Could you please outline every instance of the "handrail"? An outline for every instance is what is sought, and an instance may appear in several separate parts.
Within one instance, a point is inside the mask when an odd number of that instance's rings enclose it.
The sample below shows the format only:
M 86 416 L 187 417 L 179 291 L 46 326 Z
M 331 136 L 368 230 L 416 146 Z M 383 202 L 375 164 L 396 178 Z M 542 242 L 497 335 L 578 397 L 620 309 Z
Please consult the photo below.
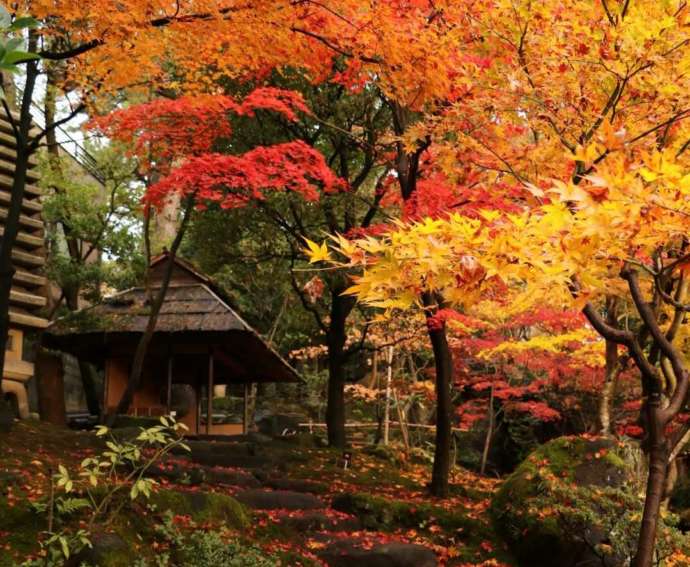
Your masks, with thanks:
M 100 183 L 105 185 L 105 176 L 101 170 L 95 157 L 86 150 L 82 144 L 78 141 L 66 130 L 60 125 L 54 127 L 65 140 L 57 142 L 63 150 L 68 155 Z M 30 106 L 36 110 L 40 117 L 40 120 L 36 120 L 37 116 L 33 116 L 34 121 L 44 130 L 46 126 L 45 115 L 45 110 L 32 101 Z M 22 96 L 22 90 L 17 87 L 17 92 L 20 97 Z

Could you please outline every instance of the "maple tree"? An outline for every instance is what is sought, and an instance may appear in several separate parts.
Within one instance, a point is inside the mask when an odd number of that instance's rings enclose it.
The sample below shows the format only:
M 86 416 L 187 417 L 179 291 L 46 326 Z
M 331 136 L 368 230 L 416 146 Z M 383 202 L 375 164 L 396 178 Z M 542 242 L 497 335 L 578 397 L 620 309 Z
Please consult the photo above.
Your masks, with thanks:
M 420 158 L 430 142 L 425 139 L 403 141 L 401 136 L 411 130 L 423 135 L 416 126 L 425 107 L 446 105 L 467 95 L 470 79 L 476 70 L 485 66 L 485 60 L 465 52 L 474 39 L 475 28 L 469 14 L 478 7 L 466 2 L 404 2 L 389 0 L 364 7 L 355 0 L 322 3 L 309 1 L 286 4 L 278 0 L 249 5 L 233 2 L 220 4 L 206 0 L 194 0 L 171 7 L 165 3 L 113 2 L 111 6 L 93 2 L 71 2 L 57 6 L 54 0 L 32 1 L 31 10 L 47 24 L 41 33 L 51 44 L 39 52 L 48 60 L 66 60 L 65 87 L 80 86 L 84 92 L 149 91 L 156 88 L 195 93 L 213 91 L 220 78 L 244 79 L 265 76 L 271 69 L 298 68 L 316 82 L 329 75 L 339 60 L 344 66 L 333 79 L 346 87 L 355 90 L 373 81 L 393 114 L 390 128 L 397 138 L 391 163 L 397 172 L 401 194 L 406 200 L 415 194 Z M 440 495 L 447 493 L 450 441 L 450 354 L 442 328 L 430 332 L 437 354 L 440 398 L 437 467 L 431 489 Z M 190 35 L 196 39 L 193 54 L 188 48 Z M 127 45 L 127 57 L 120 57 L 121 44 Z
M 322 187 L 324 191 L 337 190 L 341 183 L 326 163 L 321 153 L 299 141 L 257 147 L 237 156 L 211 152 L 213 146 L 220 138 L 232 136 L 232 129 L 229 121 L 232 113 L 253 115 L 257 109 L 266 109 L 283 114 L 290 122 L 299 120 L 296 111 L 309 112 L 301 99 L 296 93 L 273 89 L 256 89 L 239 104 L 222 95 L 216 97 L 184 98 L 173 101 L 157 100 L 117 110 L 93 122 L 92 127 L 112 139 L 121 141 L 138 140 L 131 146 L 130 153 L 141 161 L 143 170 L 160 178 L 147 186 L 144 198 L 147 215 L 154 208 L 162 206 L 171 194 L 179 194 L 185 204 L 181 223 L 171 247 L 170 257 L 162 284 L 155 296 L 146 329 L 137 346 L 127 386 L 114 413 L 108 419 L 112 422 L 118 414 L 126 413 L 140 382 L 145 357 L 170 280 L 174 257 L 181 243 L 193 208 L 203 209 L 214 204 L 225 210 L 240 207 L 251 201 L 264 200 L 268 191 L 294 191 L 307 200 L 319 199 L 314 184 Z
M 364 255 L 380 256 L 355 289 L 365 302 L 388 309 L 406 307 L 420 301 L 431 319 L 430 332 L 439 365 L 441 413 L 448 413 L 448 379 L 452 370 L 443 317 L 432 318 L 449 303 L 468 311 L 482 307 L 512 316 L 530 307 L 537 296 L 560 308 L 592 298 L 586 313 L 610 345 L 624 343 L 642 371 L 647 411 L 663 421 L 673 412 L 654 408 L 654 389 L 667 390 L 668 399 L 684 401 L 685 378 L 663 361 L 677 358 L 654 326 L 683 312 L 683 265 L 671 258 L 683 258 L 684 172 L 688 137 L 687 8 L 683 2 L 517 2 L 505 0 L 481 3 L 388 0 L 368 5 L 349 0 L 338 2 L 263 2 L 258 5 L 188 1 L 169 14 L 163 5 L 136 2 L 114 3 L 110 12 L 102 3 L 68 3 L 59 13 L 57 27 L 70 30 L 68 54 L 81 54 L 69 75 L 82 84 L 92 78 L 114 90 L 144 82 L 147 88 L 167 83 L 170 62 L 176 63 L 173 90 L 205 90 L 220 77 L 260 76 L 274 68 L 299 67 L 316 82 L 330 72 L 337 58 L 346 66 L 337 78 L 350 89 L 374 83 L 391 107 L 395 149 L 390 158 L 402 198 L 421 213 L 442 214 L 447 207 L 463 214 L 424 222 L 355 246 L 340 241 L 339 249 L 362 264 Z M 650 418 L 652 470 L 638 565 L 649 564 L 656 491 L 661 475 L 658 429 Z M 611 333 L 619 321 L 600 317 L 615 296 L 635 310 L 644 323 L 638 342 L 649 346 L 650 367 L 626 328 Z M 434 207 L 433 194 L 446 205 L 456 188 L 493 197 L 511 192 L 511 211 L 488 200 L 473 214 L 465 214 L 464 206 Z M 641 303 L 634 267 L 644 272 L 656 312 L 654 320 Z M 31 3 L 38 17 L 52 16 L 53 1 Z M 428 149 L 441 171 L 435 176 L 423 176 Z M 629 259 L 626 288 L 616 278 L 621 263 Z M 189 50 L 188 32 L 199 32 L 198 50 Z M 117 57 L 118 41 L 127 38 L 128 58 Z M 211 176 L 209 197 L 223 203 L 227 193 L 214 191 Z M 429 184 L 431 199 L 422 199 L 425 179 L 445 182 Z M 439 448 L 447 447 L 448 437 L 440 427 Z M 232 195 L 230 207 L 249 199 Z M 609 357 L 607 376 L 615 371 L 614 357 Z M 462 171 L 454 163 L 461 160 L 473 166 Z M 496 300 L 510 293 L 511 303 Z M 670 338 L 680 340 L 677 328 Z
M 546 204 L 519 214 L 483 210 L 479 219 L 454 214 L 445 219 L 427 220 L 406 226 L 377 240 L 372 238 L 351 242 L 339 237 L 337 249 L 366 270 L 352 289 L 362 300 L 387 309 L 402 309 L 421 304 L 420 293 L 439 292 L 449 301 L 468 314 L 490 309 L 516 313 L 537 302 L 562 308 L 568 306 L 581 307 L 593 328 L 608 340 L 625 346 L 639 369 L 645 404 L 645 428 L 650 459 L 650 476 L 636 564 L 645 566 L 654 550 L 653 541 L 669 456 L 677 454 L 677 443 L 685 443 L 687 426 L 672 427 L 685 405 L 688 385 L 683 352 L 684 335 L 686 242 L 687 224 L 686 171 L 674 158 L 676 151 L 664 153 L 654 152 L 635 169 L 629 166 L 633 153 L 620 151 L 596 167 L 596 176 L 567 184 L 558 182 L 542 196 Z M 613 294 L 633 304 L 640 321 L 635 329 L 606 323 L 595 305 Z M 596 188 L 606 188 L 605 199 L 596 194 Z
M 545 231 L 552 222 L 564 231 L 573 231 L 565 219 L 582 213 L 581 221 L 590 225 L 579 250 L 566 263 L 583 262 L 578 282 L 573 283 L 574 270 L 559 280 L 561 250 L 548 262 L 537 264 L 551 279 L 529 287 L 529 294 L 568 306 L 574 291 L 581 299 L 588 283 L 603 283 L 602 275 L 592 272 L 618 269 L 625 258 L 651 258 L 677 246 L 685 229 L 677 227 L 683 204 L 682 191 L 671 204 L 651 193 L 641 195 L 629 188 L 613 196 L 611 177 L 631 183 L 641 168 L 644 184 L 650 183 L 649 163 L 665 163 L 665 175 L 673 171 L 681 180 L 687 144 L 687 78 L 678 70 L 687 67 L 686 9 L 683 3 L 628 2 L 616 3 L 530 3 L 498 2 L 473 21 L 483 30 L 481 53 L 487 58 L 487 72 L 479 76 L 471 104 L 459 100 L 430 128 L 408 130 L 408 146 L 430 137 L 440 141 L 447 132 L 455 133 L 451 142 L 438 144 L 439 159 L 446 162 L 458 153 L 457 137 L 477 151 L 482 169 L 494 172 L 493 182 L 506 178 L 531 190 L 535 199 L 524 199 L 521 204 L 536 206 Z M 493 277 L 505 278 L 508 262 L 487 269 L 487 276 L 473 258 L 490 253 L 491 245 L 467 236 L 479 233 L 489 241 L 496 235 L 483 232 L 467 218 L 449 220 L 457 245 L 467 250 L 451 271 L 436 273 L 436 265 L 455 253 L 439 245 L 436 227 L 428 221 L 409 231 L 421 240 L 433 236 L 436 247 L 416 244 L 405 250 L 405 243 L 386 238 L 386 246 L 397 251 L 375 250 L 375 245 L 362 243 L 362 251 L 386 255 L 421 256 L 429 262 L 409 269 L 409 288 L 397 280 L 399 294 L 378 296 L 379 277 L 389 277 L 400 268 L 390 261 L 387 273 L 374 267 L 356 289 L 364 299 L 386 307 L 412 304 L 423 290 L 442 290 L 444 297 L 465 307 L 498 292 Z M 671 402 L 670 411 L 654 409 L 653 391 L 646 387 L 647 412 L 656 413 L 647 423 L 652 470 L 636 565 L 650 564 L 661 480 L 665 475 L 664 436 L 659 427 L 678 408 Z M 624 293 L 609 279 L 600 289 L 633 305 L 644 322 L 653 363 L 668 367 L 659 352 L 671 353 L 661 334 L 650 331 L 660 321 L 650 319 L 635 285 L 635 270 L 624 271 L 630 290 Z M 611 333 L 613 325 L 604 321 L 592 303 L 586 312 L 609 343 L 625 342 L 643 375 L 643 384 L 649 385 L 652 371 L 628 334 Z M 538 259 L 543 252 L 543 233 L 521 233 L 525 241 L 519 245 Z M 683 376 L 663 378 L 677 392 L 676 403 L 684 404 Z M 543 205 L 545 188 L 554 187 L 564 205 Z M 637 221 L 634 246 L 621 249 L 626 227 Z M 602 206 L 584 215 L 578 207 L 589 198 Z M 603 211 L 618 198 L 620 218 L 609 218 Z M 528 307 L 531 298 L 520 293 L 509 309 Z M 672 299 L 680 278 L 670 277 L 669 290 L 660 290 Z M 678 265 L 654 271 L 665 278 L 678 270 Z M 673 217 L 668 229 L 659 230 L 669 213 Z M 612 236 L 599 248 L 600 234 Z M 551 238 L 560 242 L 564 236 L 550 231 Z M 477 113 L 482 102 L 491 112 Z M 508 246 L 504 235 L 499 235 L 500 246 Z M 643 232 L 652 225 L 658 232 Z M 671 253 L 683 256 L 682 249 Z

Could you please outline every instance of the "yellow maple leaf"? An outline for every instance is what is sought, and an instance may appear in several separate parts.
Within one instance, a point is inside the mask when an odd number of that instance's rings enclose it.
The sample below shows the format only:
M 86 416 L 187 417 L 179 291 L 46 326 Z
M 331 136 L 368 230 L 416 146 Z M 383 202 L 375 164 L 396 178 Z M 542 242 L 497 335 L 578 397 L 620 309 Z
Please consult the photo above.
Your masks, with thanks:
M 305 241 L 308 247 L 304 251 L 308 258 L 310 264 L 316 263 L 320 261 L 330 261 L 331 259 L 329 250 L 325 241 L 320 245 L 306 238 L 305 237 Z

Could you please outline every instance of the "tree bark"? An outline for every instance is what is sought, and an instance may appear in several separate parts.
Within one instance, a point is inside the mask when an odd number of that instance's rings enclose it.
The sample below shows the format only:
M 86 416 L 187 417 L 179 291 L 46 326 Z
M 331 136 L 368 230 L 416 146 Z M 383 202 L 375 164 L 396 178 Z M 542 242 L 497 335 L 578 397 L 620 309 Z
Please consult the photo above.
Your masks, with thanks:
M 432 495 L 443 498 L 448 496 L 450 464 L 450 453 L 452 438 L 452 401 L 451 390 L 453 370 L 452 366 L 452 355 L 447 340 L 445 323 L 428 327 L 428 332 L 432 345 L 435 364 L 436 414 L 436 427 L 435 448 L 430 489 Z M 436 306 L 436 301 L 426 292 L 423 296 L 424 305 L 428 308 Z M 431 313 L 427 313 L 428 318 Z
M 654 558 L 656 533 L 659 513 L 664 494 L 666 478 L 668 451 L 668 445 L 664 432 L 664 422 L 661 406 L 661 397 L 659 393 L 652 393 L 646 403 L 648 420 L 649 444 L 649 471 L 644 509 L 641 524 L 636 555 L 633 561 L 633 567 L 652 567 Z
M 611 427 L 610 410 L 619 371 L 619 364 L 617 348 L 617 343 L 609 339 L 605 339 L 605 374 L 604 383 L 599 401 L 598 413 L 599 417 L 600 433 L 603 435 L 611 435 Z M 615 327 L 617 323 L 618 310 L 617 301 L 615 297 L 609 297 L 606 304 L 607 310 L 607 324 Z
M 488 412 L 488 420 L 487 433 L 485 439 L 482 455 L 480 470 L 481 475 L 485 474 L 492 439 L 493 435 L 495 422 L 494 403 L 494 398 L 495 384 L 492 383 L 490 392 L 490 396 Z
M 342 290 L 336 286 L 331 294 L 330 322 L 327 337 L 328 359 L 328 391 L 326 414 L 327 433 L 329 445 L 333 447 L 344 448 L 346 444 L 344 385 L 345 387 L 345 362 L 346 320 L 355 303 L 351 297 L 341 296 Z
M 615 390 L 618 373 L 618 364 L 617 347 L 616 343 L 607 340 L 605 343 L 605 379 L 601 394 L 599 401 L 599 411 L 600 433 L 603 435 L 611 435 L 611 426 L 610 411 L 611 403 Z

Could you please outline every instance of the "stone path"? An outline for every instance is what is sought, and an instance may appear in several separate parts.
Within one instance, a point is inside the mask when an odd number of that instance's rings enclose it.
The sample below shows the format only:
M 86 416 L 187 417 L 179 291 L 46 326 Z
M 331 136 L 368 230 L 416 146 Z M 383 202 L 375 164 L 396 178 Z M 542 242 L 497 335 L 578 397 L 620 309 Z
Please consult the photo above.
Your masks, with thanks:
M 360 520 L 355 516 L 332 509 L 327 486 L 317 481 L 290 478 L 286 476 L 286 464 L 263 452 L 260 443 L 240 439 L 229 441 L 219 440 L 211 441 L 190 441 L 191 454 L 178 456 L 151 472 L 174 482 L 184 481 L 189 484 L 207 484 L 231 487 L 230 491 L 237 500 L 258 514 L 270 514 L 271 521 L 279 523 L 316 542 L 315 554 L 329 567 L 351 567 L 356 563 L 364 567 L 436 567 L 438 563 L 435 553 L 424 546 L 386 539 L 386 543 L 375 543 L 374 532 L 363 532 Z M 183 465 L 179 460 L 188 461 Z

